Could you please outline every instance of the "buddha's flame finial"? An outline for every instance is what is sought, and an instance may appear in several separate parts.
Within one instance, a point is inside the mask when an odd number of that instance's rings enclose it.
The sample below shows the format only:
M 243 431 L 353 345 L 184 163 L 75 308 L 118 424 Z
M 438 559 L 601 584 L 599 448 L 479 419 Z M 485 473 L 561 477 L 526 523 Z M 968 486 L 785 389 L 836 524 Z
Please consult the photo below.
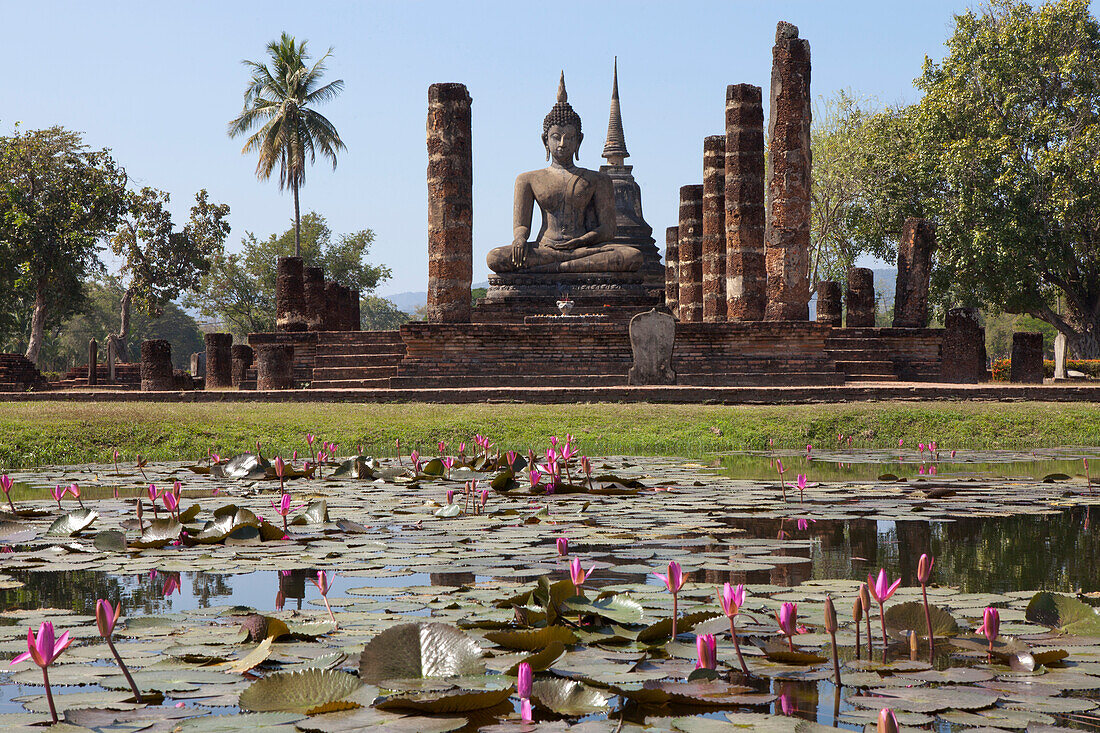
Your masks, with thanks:
M 562 69 L 557 94 L 557 103 L 567 103 L 568 101 L 564 77 L 564 72 Z

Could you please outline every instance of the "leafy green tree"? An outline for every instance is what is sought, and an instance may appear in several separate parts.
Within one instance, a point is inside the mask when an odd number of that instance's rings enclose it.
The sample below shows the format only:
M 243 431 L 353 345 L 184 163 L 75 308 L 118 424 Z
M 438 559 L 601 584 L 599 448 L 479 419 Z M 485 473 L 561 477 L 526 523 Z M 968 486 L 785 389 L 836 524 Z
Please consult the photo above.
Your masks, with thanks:
M 886 259 L 893 258 L 893 250 L 886 241 L 864 238 L 856 225 L 860 214 L 874 210 L 869 206 L 875 195 L 872 189 L 876 182 L 868 169 L 874 157 L 867 155 L 868 122 L 873 115 L 848 92 L 840 91 L 832 97 L 823 99 L 815 111 L 811 136 L 812 157 L 814 165 L 811 210 L 811 283 L 815 288 L 818 281 L 826 279 L 846 283 L 847 272 L 861 254 L 867 253 Z
M 103 279 L 95 279 L 84 282 L 85 299 L 80 312 L 70 316 L 46 331 L 40 355 L 40 367 L 45 371 L 64 372 L 87 362 L 89 340 L 93 338 L 99 340 L 101 361 L 105 355 L 105 344 L 117 327 L 118 315 L 126 289 L 116 277 L 109 276 Z M 140 342 L 145 339 L 162 338 L 171 342 L 173 362 L 177 368 L 187 368 L 190 354 L 205 349 L 202 334 L 193 318 L 172 301 L 163 305 L 160 315 L 154 318 L 143 310 L 136 310 L 133 315 L 130 328 L 131 337 L 126 350 L 119 354 L 119 360 L 133 362 L 140 359 Z
M 128 193 L 125 216 L 110 243 L 112 252 L 122 260 L 120 273 L 125 289 L 120 305 L 119 330 L 113 337 L 120 354 L 125 352 L 129 333 L 131 305 L 136 302 L 154 319 L 162 313 L 165 305 L 179 297 L 181 293 L 198 287 L 224 249 L 224 241 L 231 229 L 226 219 L 229 212 L 228 205 L 210 203 L 205 188 L 196 194 L 189 223 L 177 232 L 174 228 L 171 215 L 165 207 L 169 202 L 168 193 L 144 186 L 140 191 Z
M 1050 324 L 1066 336 L 1071 349 L 1084 358 L 1100 358 L 1100 23 L 1090 14 L 1088 0 L 1059 0 L 1037 7 L 1011 0 L 993 0 L 984 10 L 957 15 L 945 58 L 938 64 L 927 59 L 917 85 L 925 94 L 918 105 L 879 114 L 870 121 L 866 147 L 878 193 L 856 224 L 868 239 L 895 239 L 906 216 L 925 216 L 936 221 L 938 246 L 933 274 L 934 293 L 941 304 L 985 305 L 992 311 L 1029 315 Z
M 260 128 L 248 137 L 241 153 L 257 152 L 259 157 L 256 172 L 260 180 L 267 180 L 278 163 L 280 171 L 280 189 L 292 188 L 294 199 L 295 256 L 300 252 L 299 189 L 305 182 L 306 162 L 314 163 L 317 150 L 330 159 L 335 170 L 338 152 L 346 147 L 329 119 L 310 107 L 334 99 L 344 87 L 341 79 L 321 86 L 321 78 L 332 47 L 311 67 L 307 67 L 306 41 L 299 42 L 284 32 L 279 40 L 267 44 L 270 66 L 254 61 L 243 61 L 253 73 L 244 95 L 244 108 L 240 115 L 229 123 L 229 136 L 234 137 L 246 134 L 255 127 Z
M 200 311 L 204 317 L 224 323 L 226 328 L 241 337 L 248 333 L 275 330 L 275 264 L 279 257 L 289 255 L 295 243 L 295 230 L 291 229 L 279 235 L 273 234 L 263 241 L 250 232 L 243 238 L 241 254 L 227 254 L 218 258 L 196 295 L 190 297 L 184 302 Z M 391 269 L 383 265 L 373 265 L 366 261 L 375 236 L 370 229 L 334 236 L 324 217 L 313 211 L 301 218 L 299 230 L 301 256 L 306 266 L 316 266 L 324 269 L 326 278 L 359 290 L 362 298 L 391 276 Z
M 26 327 L 26 357 L 37 364 L 46 328 L 81 306 L 85 276 L 99 268 L 98 241 L 117 226 L 125 201 L 126 174 L 106 150 L 88 151 L 79 134 L 57 126 L 41 130 L 17 131 L 10 137 L 0 137 L 0 261 L 6 269 L 3 278 L 9 281 L 14 300 L 31 312 Z
M 361 316 L 360 325 L 363 330 L 391 330 L 396 329 L 411 319 L 410 315 L 400 310 L 389 300 L 378 296 L 368 295 L 361 298 L 360 309 Z

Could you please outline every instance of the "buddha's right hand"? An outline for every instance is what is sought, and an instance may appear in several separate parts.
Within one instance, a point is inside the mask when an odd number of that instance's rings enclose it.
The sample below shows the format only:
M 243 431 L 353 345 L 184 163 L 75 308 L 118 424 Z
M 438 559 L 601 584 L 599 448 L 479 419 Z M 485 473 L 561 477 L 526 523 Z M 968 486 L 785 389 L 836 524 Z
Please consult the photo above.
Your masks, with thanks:
M 512 262 L 517 267 L 524 267 L 529 249 L 528 243 L 525 241 L 515 241 L 512 246 Z

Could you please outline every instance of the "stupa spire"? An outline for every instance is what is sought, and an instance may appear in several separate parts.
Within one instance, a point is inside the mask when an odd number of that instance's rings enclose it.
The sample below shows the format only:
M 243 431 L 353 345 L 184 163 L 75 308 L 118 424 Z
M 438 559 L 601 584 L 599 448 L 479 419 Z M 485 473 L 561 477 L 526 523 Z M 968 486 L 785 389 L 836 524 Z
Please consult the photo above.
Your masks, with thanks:
M 613 79 L 613 84 L 607 137 L 602 155 L 610 165 L 619 166 L 623 165 L 625 158 L 630 156 L 626 146 L 622 123 L 617 78 L 617 57 L 615 57 Z

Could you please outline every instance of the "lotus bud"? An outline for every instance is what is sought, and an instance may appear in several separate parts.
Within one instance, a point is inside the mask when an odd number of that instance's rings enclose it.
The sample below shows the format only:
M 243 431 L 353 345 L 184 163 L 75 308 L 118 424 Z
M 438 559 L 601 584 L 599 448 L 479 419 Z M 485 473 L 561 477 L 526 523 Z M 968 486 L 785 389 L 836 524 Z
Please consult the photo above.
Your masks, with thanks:
M 838 628 L 837 616 L 835 610 L 831 597 L 827 595 L 824 608 L 824 622 L 826 630 L 831 634 L 836 632 Z
M 859 590 L 859 598 L 863 608 L 863 610 L 869 613 L 871 608 L 871 601 L 869 589 L 867 583 L 861 583 Z
M 863 609 L 861 599 L 859 595 L 857 595 L 854 600 L 852 610 L 852 616 L 853 620 L 857 625 L 862 621 L 863 615 Z
M 922 554 L 919 559 L 917 573 L 918 580 L 921 585 L 928 585 L 931 575 L 932 568 L 934 563 L 934 557 L 927 554 Z

